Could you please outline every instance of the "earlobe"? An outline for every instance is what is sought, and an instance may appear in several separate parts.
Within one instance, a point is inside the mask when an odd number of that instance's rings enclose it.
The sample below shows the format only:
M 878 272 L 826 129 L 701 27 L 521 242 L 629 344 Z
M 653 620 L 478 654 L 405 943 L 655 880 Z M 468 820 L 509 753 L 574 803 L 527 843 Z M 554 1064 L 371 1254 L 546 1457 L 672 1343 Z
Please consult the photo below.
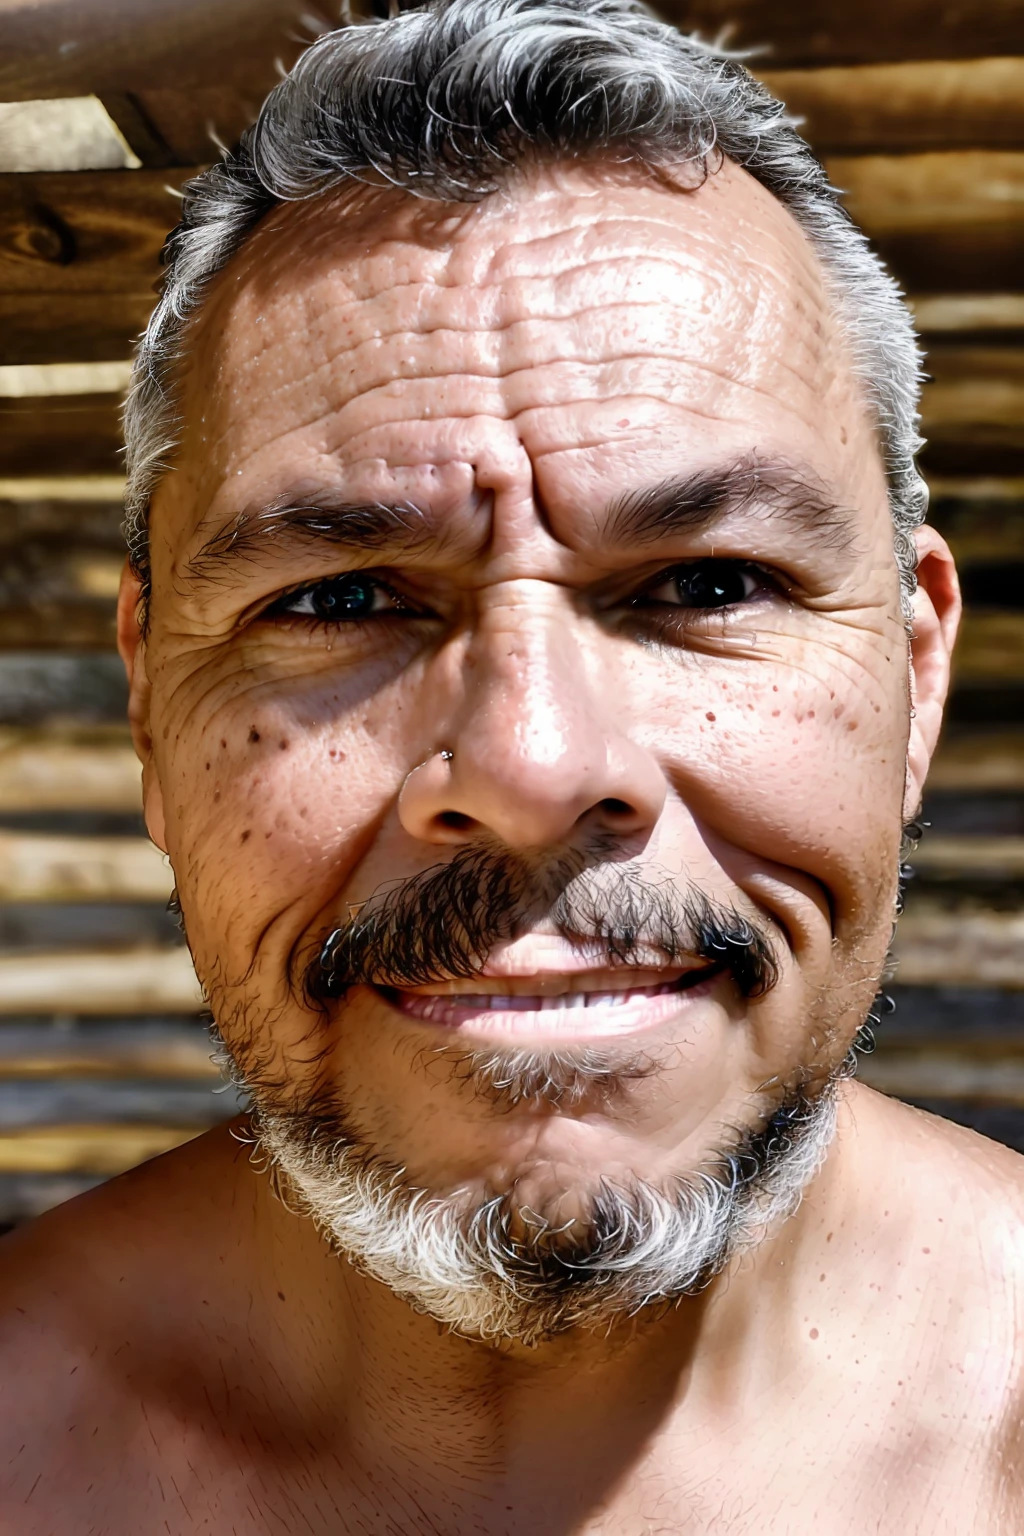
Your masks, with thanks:
M 146 644 L 141 622 L 142 604 L 142 588 L 138 577 L 126 560 L 120 583 L 117 616 L 117 646 L 126 672 L 129 688 L 128 716 L 135 750 L 142 765 L 143 810 L 150 837 L 163 852 L 167 852 L 162 794 L 153 758 L 150 713 L 151 692 L 146 666 Z
M 917 589 L 914 597 L 910 654 L 911 724 L 908 748 L 905 820 L 912 820 L 919 810 L 926 776 L 939 736 L 949 684 L 951 658 L 961 615 L 961 598 L 955 565 L 949 547 L 934 529 L 925 525 L 914 534 L 918 552 Z

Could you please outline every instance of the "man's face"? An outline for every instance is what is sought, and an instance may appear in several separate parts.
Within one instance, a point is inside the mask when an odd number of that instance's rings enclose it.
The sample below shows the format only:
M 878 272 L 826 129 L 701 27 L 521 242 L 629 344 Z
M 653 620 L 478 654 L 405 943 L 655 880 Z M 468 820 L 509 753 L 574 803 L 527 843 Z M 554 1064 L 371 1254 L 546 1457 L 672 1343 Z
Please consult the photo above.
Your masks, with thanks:
M 745 173 L 729 165 L 691 192 L 636 178 L 565 171 L 540 174 L 471 209 L 448 210 L 397 197 L 279 208 L 215 284 L 191 343 L 183 449 L 153 508 L 151 621 L 134 686 L 152 831 L 170 852 L 194 957 L 224 1036 L 240 1061 L 296 1106 L 333 1093 L 364 1141 L 430 1191 L 516 1192 L 526 1207 L 568 1217 L 600 1179 L 665 1181 L 694 1169 L 733 1132 L 758 1124 L 787 1088 L 835 1069 L 874 996 L 892 926 L 909 732 L 907 648 L 879 450 L 810 246 L 788 214 Z M 474 977 L 394 987 L 365 978 L 318 1005 L 302 983 L 327 934 L 401 884 L 469 854 L 536 874 L 541 893 L 584 881 L 591 920 L 555 923 L 540 898 L 476 957 Z M 640 942 L 624 968 L 596 937 L 606 890 L 620 931 L 622 881 L 633 891 L 702 898 L 763 934 L 777 961 L 777 984 L 746 997 L 729 965 Z M 476 1051 L 597 1052 L 616 1091 L 498 1103 L 452 1062 Z

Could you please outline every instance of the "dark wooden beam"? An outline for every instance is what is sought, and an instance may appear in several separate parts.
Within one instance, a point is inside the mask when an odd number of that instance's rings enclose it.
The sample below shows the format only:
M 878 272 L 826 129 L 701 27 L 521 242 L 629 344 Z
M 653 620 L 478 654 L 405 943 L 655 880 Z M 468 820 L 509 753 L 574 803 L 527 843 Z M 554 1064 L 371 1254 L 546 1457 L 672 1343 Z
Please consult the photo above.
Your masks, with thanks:
M 289 66 L 315 34 L 337 23 L 337 10 L 310 0 L 0 0 L 0 30 L 4 39 L 0 65 L 0 100 L 22 100 L 158 88 L 239 87 L 262 94 L 275 84 L 277 59 Z
M 804 121 L 802 131 L 819 153 L 890 153 L 901 150 L 1024 147 L 1024 58 L 974 58 L 804 70 L 762 71 L 753 60 L 755 73 Z
M 763 68 L 798 67 L 922 59 L 957 59 L 1010 55 L 1020 52 L 1024 25 L 1024 6 L 1020 0 L 993 0 L 984 6 L 959 4 L 954 0 L 866 0 L 855 6 L 844 0 L 789 0 L 784 6 L 764 0 L 659 0 L 658 11 L 686 32 L 697 31 L 708 40 L 724 34 L 731 46 L 746 48 L 765 47 Z

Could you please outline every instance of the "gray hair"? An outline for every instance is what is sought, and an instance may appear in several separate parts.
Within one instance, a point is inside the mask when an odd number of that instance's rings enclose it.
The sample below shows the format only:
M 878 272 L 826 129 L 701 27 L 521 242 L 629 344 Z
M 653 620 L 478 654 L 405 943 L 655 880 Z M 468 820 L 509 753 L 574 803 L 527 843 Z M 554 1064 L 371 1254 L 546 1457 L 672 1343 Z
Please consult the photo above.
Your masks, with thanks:
M 147 515 L 153 490 L 176 450 L 180 426 L 175 367 L 206 288 L 268 211 L 282 202 L 309 199 L 350 183 L 388 184 L 420 198 L 467 203 L 487 197 L 529 160 L 615 155 L 661 173 L 688 163 L 707 176 L 727 157 L 745 168 L 793 214 L 820 259 L 857 373 L 874 415 L 887 482 L 905 607 L 914 588 L 914 530 L 926 516 L 927 492 L 915 466 L 921 369 L 914 329 L 897 287 L 841 205 L 823 169 L 778 101 L 733 56 L 659 22 L 632 0 L 436 0 L 387 21 L 345 28 L 322 36 L 271 94 L 238 148 L 185 187 L 180 222 L 167 242 L 162 296 L 139 343 L 124 418 L 127 459 L 126 533 L 133 566 L 148 583 Z

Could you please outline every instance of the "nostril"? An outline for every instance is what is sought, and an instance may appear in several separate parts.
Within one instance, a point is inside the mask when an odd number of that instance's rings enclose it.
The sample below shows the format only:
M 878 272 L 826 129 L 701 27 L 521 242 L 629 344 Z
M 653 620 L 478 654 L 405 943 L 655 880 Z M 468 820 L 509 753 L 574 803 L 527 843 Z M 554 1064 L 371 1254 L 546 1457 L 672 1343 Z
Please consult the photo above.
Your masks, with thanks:
M 634 817 L 636 813 L 635 808 L 623 800 L 612 797 L 601 800 L 601 809 L 606 815 L 617 817 Z
M 452 810 L 447 810 L 439 813 L 436 819 L 439 824 L 448 830 L 460 832 L 469 832 L 475 824 L 473 818 L 465 814 Z

